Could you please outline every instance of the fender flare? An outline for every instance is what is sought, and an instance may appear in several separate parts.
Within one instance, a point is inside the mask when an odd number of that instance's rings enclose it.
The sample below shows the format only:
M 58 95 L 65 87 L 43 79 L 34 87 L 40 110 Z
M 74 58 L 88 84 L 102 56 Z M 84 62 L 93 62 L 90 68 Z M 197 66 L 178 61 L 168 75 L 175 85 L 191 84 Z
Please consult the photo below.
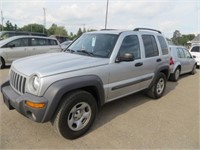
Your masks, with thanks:
M 58 106 L 62 100 L 62 97 L 67 93 L 74 90 L 83 88 L 91 86 L 95 87 L 95 89 L 97 92 L 98 97 L 97 104 L 99 107 L 103 105 L 105 102 L 105 96 L 104 92 L 103 83 L 101 79 L 98 76 L 94 75 L 89 75 L 85 76 L 81 76 L 65 79 L 57 81 L 50 85 L 50 86 L 47 90 L 44 95 L 45 98 L 48 99 L 48 105 L 44 116 L 42 122 L 50 121 L 58 107 Z

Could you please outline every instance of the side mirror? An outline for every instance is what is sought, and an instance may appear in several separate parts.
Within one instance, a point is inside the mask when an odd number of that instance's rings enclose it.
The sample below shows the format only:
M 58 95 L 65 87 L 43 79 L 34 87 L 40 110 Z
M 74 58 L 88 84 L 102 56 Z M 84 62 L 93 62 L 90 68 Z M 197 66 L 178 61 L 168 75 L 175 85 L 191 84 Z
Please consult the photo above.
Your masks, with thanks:
M 193 58 L 195 58 L 197 57 L 193 55 Z
M 118 57 L 116 61 L 116 62 L 120 63 L 118 62 L 126 61 L 124 62 L 134 61 L 134 55 L 131 53 L 124 53 L 123 55 Z

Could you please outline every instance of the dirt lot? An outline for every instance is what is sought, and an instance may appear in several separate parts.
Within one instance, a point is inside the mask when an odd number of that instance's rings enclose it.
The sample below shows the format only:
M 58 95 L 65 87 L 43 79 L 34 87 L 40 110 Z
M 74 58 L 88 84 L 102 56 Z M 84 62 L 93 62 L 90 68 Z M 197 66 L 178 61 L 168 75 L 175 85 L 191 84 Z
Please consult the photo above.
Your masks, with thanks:
M 101 148 L 112 149 L 110 148 L 123 149 L 129 148 L 134 149 L 158 148 L 175 149 L 181 148 L 188 149 L 200 149 L 200 129 L 200 113 L 199 109 L 200 105 L 199 86 L 199 81 L 200 71 L 199 68 L 196 75 L 185 75 L 176 83 L 172 82 L 168 82 L 165 94 L 160 100 L 152 100 L 141 93 L 138 93 L 105 105 L 99 114 L 91 130 L 84 136 L 76 140 L 67 140 L 57 135 L 50 123 L 46 123 L 42 124 L 33 122 L 19 114 L 15 110 L 9 111 L 3 103 L 2 96 L 0 93 L 0 128 L 1 126 L 0 135 L 0 149 L 46 149 L 50 148 L 55 149 L 88 149 Z M 0 83 L 5 80 L 8 74 L 8 69 L 0 70 Z

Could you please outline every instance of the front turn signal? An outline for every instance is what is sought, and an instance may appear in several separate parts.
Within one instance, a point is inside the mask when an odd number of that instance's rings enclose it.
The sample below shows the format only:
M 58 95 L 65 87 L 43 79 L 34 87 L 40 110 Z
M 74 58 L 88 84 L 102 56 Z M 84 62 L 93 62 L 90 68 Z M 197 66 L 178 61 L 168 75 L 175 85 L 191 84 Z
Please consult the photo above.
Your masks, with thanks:
M 34 103 L 29 101 L 25 101 L 25 104 L 30 107 L 35 108 L 44 108 L 45 107 L 45 103 Z

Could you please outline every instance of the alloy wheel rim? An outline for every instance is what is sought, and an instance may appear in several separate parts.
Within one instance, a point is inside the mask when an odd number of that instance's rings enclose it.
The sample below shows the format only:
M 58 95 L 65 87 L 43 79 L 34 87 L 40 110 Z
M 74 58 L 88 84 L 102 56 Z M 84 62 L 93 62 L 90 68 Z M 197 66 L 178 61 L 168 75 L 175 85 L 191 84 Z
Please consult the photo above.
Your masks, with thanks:
M 156 90 L 157 92 L 157 94 L 161 94 L 163 92 L 165 85 L 164 79 L 162 78 L 160 78 L 157 84 Z
M 178 68 L 175 73 L 175 79 L 178 80 L 180 74 L 180 70 Z

